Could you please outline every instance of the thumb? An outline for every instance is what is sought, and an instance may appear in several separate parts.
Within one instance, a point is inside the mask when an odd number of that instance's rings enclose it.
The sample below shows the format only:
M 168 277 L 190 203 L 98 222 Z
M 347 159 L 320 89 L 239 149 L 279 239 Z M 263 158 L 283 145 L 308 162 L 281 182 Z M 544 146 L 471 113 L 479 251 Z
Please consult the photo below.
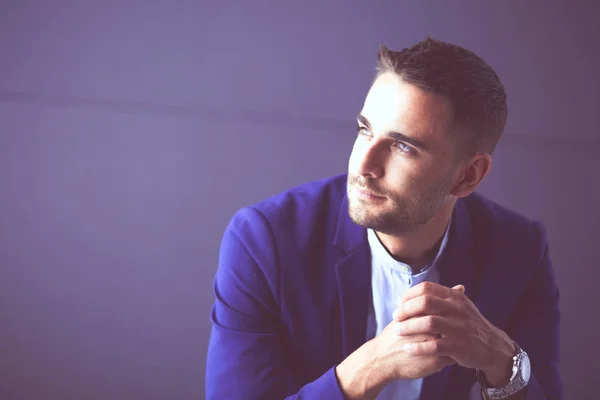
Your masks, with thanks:
M 457 285 L 452 288 L 453 290 L 457 290 L 464 294 L 465 290 L 465 287 L 461 284 L 459 285 Z

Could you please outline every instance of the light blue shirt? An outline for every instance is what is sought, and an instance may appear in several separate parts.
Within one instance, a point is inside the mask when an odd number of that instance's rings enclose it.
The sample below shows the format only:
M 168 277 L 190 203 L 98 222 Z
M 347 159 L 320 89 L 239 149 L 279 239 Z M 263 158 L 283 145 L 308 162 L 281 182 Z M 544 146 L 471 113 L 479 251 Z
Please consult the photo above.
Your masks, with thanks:
M 439 282 L 439 272 L 437 263 L 447 244 L 450 227 L 449 223 L 437 255 L 432 262 L 415 275 L 410 266 L 404 263 L 395 260 L 387 251 L 381 243 L 373 230 L 368 229 L 368 238 L 372 259 L 372 271 L 371 275 L 372 285 L 372 300 L 369 309 L 366 340 L 370 340 L 379 334 L 392 320 L 392 313 L 396 308 L 402 295 L 411 287 L 424 281 Z M 414 380 L 397 380 L 385 386 L 378 396 L 376 400 L 418 400 L 421 392 L 423 379 Z

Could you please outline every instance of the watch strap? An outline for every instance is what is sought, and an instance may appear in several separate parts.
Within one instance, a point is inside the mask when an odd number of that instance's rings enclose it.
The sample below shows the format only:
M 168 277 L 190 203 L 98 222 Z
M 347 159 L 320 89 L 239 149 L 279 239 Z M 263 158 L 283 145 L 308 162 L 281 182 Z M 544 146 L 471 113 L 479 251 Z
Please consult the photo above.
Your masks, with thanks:
M 481 394 L 485 400 L 498 400 L 505 399 L 516 394 L 526 387 L 527 385 L 521 374 L 519 367 L 522 358 L 528 355 L 519 347 L 517 343 L 513 341 L 516 350 L 513 359 L 513 373 L 508 384 L 503 387 L 497 388 L 491 387 L 485 377 L 485 373 L 477 368 L 476 372 L 476 376 L 481 388 Z

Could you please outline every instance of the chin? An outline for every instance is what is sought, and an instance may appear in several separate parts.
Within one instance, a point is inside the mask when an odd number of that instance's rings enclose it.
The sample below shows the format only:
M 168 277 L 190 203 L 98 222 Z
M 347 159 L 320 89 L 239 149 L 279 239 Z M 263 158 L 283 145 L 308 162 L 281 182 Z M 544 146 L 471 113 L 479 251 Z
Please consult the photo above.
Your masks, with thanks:
M 365 228 L 372 228 L 376 226 L 378 221 L 378 215 L 364 209 L 364 207 L 350 205 L 348 210 L 350 218 L 357 224 Z

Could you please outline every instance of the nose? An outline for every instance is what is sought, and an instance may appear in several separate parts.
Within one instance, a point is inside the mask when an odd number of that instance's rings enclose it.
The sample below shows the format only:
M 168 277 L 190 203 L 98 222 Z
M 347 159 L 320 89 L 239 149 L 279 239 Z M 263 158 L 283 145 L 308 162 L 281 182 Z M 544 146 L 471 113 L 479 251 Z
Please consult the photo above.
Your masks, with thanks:
M 379 178 L 383 176 L 386 159 L 387 150 L 385 142 L 383 140 L 373 139 L 368 142 L 363 144 L 363 152 L 360 153 L 358 161 L 358 168 L 357 173 L 363 176 L 369 175 L 373 178 Z

